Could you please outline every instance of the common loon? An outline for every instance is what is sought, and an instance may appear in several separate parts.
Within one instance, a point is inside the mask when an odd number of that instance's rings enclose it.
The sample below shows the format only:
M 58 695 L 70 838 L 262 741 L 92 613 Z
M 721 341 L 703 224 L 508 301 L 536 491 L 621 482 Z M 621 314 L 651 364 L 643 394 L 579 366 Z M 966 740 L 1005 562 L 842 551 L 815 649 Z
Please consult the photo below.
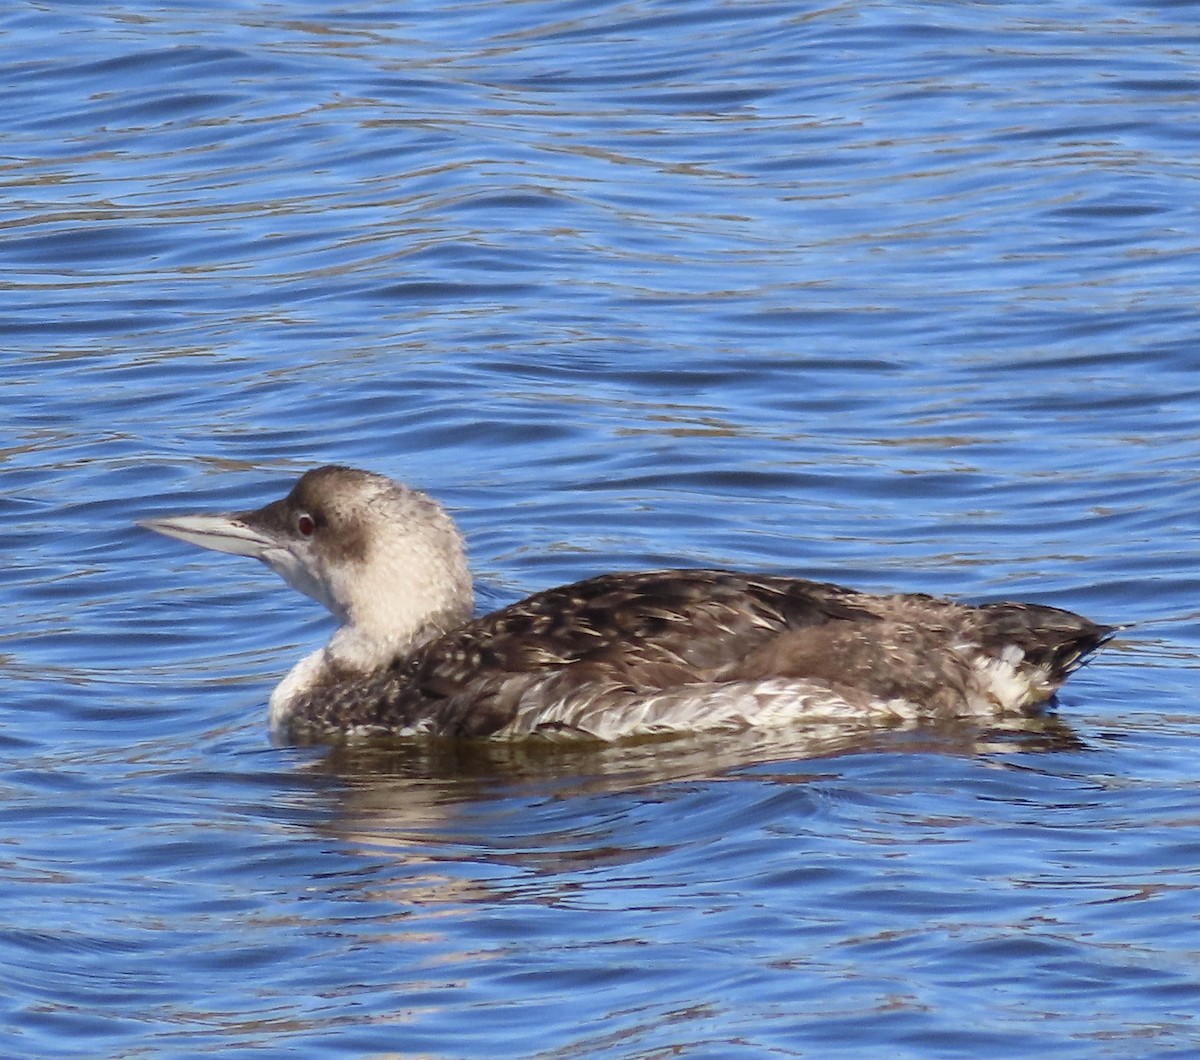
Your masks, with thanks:
M 577 734 L 607 740 L 642 734 L 738 728 L 835 719 L 910 722 L 926 718 L 990 718 L 1033 713 L 1115 630 L 1061 609 L 1019 602 L 966 605 L 921 594 L 876 595 L 791 577 L 704 568 L 607 574 L 544 591 L 483 617 L 472 618 L 473 590 L 461 536 L 446 511 L 428 496 L 372 472 L 326 465 L 303 474 L 287 496 L 252 512 L 143 520 L 141 526 L 201 547 L 257 559 L 333 613 L 340 623 L 328 644 L 299 661 L 269 697 L 269 723 L 277 737 L 324 741 L 371 734 L 512 738 L 535 734 Z

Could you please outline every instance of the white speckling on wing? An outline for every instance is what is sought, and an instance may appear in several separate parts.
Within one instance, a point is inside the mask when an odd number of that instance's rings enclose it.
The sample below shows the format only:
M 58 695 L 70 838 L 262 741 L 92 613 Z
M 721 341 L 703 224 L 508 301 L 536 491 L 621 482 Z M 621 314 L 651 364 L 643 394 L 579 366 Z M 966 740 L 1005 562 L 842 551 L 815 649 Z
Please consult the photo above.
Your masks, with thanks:
M 1018 645 L 1009 645 L 997 656 L 989 656 L 983 653 L 976 654 L 972 662 L 977 687 L 974 695 L 968 697 L 969 705 L 982 713 L 989 711 L 1015 712 L 1042 701 L 1054 691 L 1049 668 L 1024 665 L 1025 653 Z

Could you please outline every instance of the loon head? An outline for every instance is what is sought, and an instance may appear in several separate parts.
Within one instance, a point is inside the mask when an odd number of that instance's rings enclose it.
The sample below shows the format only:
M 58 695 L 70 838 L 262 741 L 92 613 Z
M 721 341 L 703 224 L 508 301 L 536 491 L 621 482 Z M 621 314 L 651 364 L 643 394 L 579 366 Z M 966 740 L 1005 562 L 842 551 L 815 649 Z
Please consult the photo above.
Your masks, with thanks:
M 443 508 L 426 495 L 377 474 L 340 466 L 324 466 L 304 473 L 287 496 L 248 513 L 197 515 L 139 521 L 143 527 L 203 548 L 255 558 L 266 564 L 290 585 L 324 605 L 343 625 L 329 647 L 341 647 L 346 662 L 362 666 L 377 664 L 392 653 L 407 651 L 469 619 L 472 608 L 472 588 L 461 536 Z

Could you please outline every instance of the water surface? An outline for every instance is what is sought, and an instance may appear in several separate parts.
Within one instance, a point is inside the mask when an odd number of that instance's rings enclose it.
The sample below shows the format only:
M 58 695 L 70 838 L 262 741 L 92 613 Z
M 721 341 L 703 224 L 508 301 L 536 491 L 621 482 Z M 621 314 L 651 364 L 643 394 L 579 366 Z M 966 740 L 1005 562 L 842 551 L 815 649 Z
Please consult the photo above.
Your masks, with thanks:
M 1167 1056 L 1200 1051 L 1197 598 L 1200 406 L 1196 356 L 1200 85 L 1196 5 L 629 2 L 587 5 L 552 0 L 426 5 L 212 2 L 8 6 L 0 17 L 0 310 L 4 564 L 0 768 L 0 1049 L 15 1056 L 327 1054 L 445 1056 Z M 271 746 L 263 704 L 281 672 L 329 633 L 329 620 L 253 564 L 187 550 L 134 528 L 138 516 L 263 504 L 303 469 L 330 460 L 380 470 L 428 489 L 453 508 L 468 536 L 482 608 L 601 570 L 680 563 L 785 571 L 877 589 L 1034 599 L 1134 627 L 1067 686 L 1055 713 L 1022 731 L 821 729 L 610 747 L 339 751 Z

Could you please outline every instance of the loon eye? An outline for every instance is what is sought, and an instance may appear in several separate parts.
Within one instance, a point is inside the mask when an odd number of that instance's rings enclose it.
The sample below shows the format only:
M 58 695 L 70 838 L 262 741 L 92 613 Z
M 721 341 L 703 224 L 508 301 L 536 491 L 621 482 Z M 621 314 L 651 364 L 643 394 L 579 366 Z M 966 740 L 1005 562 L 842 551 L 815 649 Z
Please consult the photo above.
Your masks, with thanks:
M 309 538 L 314 534 L 316 527 L 315 522 L 309 514 L 305 513 L 301 513 L 297 516 L 296 523 L 296 528 L 301 537 Z

